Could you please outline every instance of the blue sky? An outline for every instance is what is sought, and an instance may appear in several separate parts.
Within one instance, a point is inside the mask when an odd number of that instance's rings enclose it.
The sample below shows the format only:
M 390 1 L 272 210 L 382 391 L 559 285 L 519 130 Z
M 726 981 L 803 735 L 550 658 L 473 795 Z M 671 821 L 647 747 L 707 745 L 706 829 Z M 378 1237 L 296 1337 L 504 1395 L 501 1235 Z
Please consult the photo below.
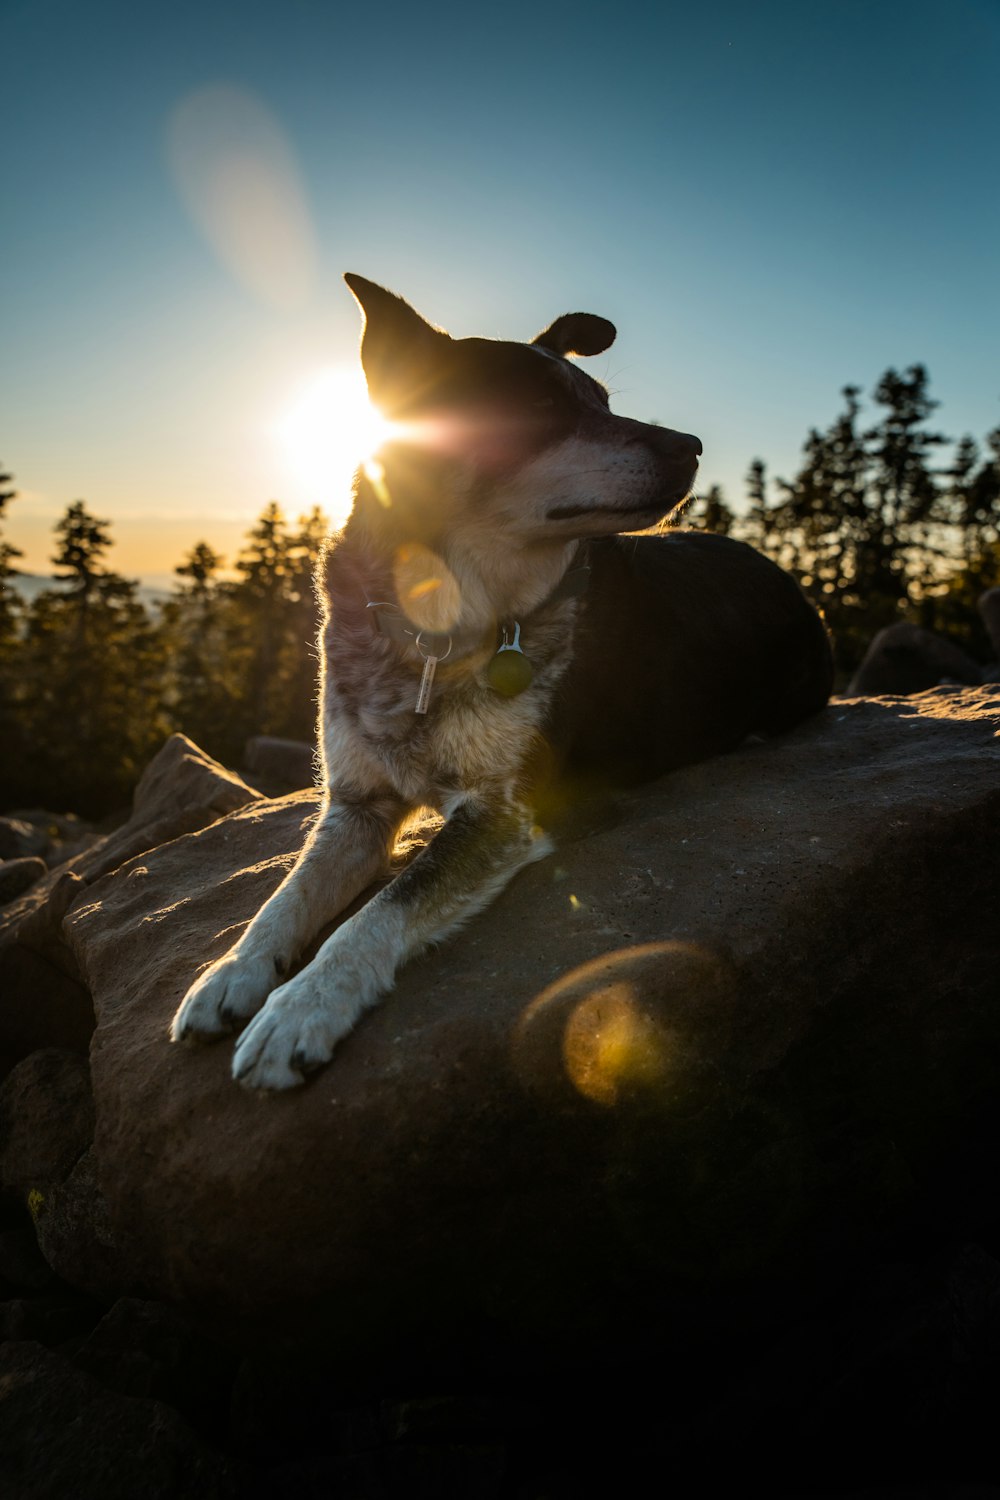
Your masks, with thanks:
M 274 432 L 281 412 L 320 368 L 355 365 L 359 315 L 339 277 L 350 269 L 391 286 L 452 333 L 529 337 L 563 310 L 593 310 L 618 324 L 617 344 L 587 367 L 610 385 L 616 410 L 699 433 L 705 446 L 701 483 L 719 482 L 736 502 L 752 457 L 789 476 L 809 427 L 833 420 L 845 382 L 870 388 L 888 365 L 928 364 L 943 431 L 981 436 L 1000 422 L 1000 199 L 997 104 L 1000 87 L 1000 0 L 820 0 L 583 6 L 558 3 L 347 7 L 311 0 L 145 3 L 141 0 L 0 0 L 0 47 L 5 57 L 5 127 L 0 145 L 0 455 L 24 494 L 9 510 L 8 536 L 42 570 L 53 519 L 78 496 L 115 525 L 117 566 L 128 573 L 165 573 L 203 535 L 231 556 L 238 536 L 272 496 L 294 511 L 314 497 L 335 511 L 339 497 L 307 494 Z M 224 147 L 263 155 L 272 197 L 218 232 L 219 179 L 198 175 L 222 136 Z

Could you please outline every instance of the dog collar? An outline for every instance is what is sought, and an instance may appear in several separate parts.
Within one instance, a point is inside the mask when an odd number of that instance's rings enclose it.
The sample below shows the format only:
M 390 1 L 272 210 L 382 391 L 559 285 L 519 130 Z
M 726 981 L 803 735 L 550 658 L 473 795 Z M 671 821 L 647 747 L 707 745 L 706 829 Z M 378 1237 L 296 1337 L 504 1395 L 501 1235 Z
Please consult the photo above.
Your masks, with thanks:
M 414 712 L 427 713 L 435 670 L 438 663 L 454 655 L 461 656 L 487 644 L 490 638 L 481 631 L 435 632 L 416 628 L 398 605 L 388 601 L 368 601 L 367 608 L 372 611 L 377 631 L 399 644 L 414 648 L 425 663 Z M 493 690 L 506 697 L 517 696 L 529 686 L 533 676 L 531 664 L 520 646 L 521 622 L 509 617 L 498 622 L 492 634 L 495 654 L 486 670 L 487 681 Z M 590 573 L 589 565 L 584 564 L 566 571 L 556 588 L 525 618 L 528 622 L 556 603 L 581 595 L 586 587 Z

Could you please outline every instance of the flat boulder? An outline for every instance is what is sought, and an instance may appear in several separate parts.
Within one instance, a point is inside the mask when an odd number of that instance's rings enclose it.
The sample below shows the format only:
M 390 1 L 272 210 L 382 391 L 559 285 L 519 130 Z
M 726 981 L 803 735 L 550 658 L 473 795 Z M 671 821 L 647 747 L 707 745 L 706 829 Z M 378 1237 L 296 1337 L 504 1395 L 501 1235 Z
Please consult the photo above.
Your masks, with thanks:
M 958 1147 L 972 1112 L 1000 1083 L 1000 950 L 994 905 L 1000 874 L 1000 697 L 996 687 L 936 689 L 913 697 L 842 700 L 789 736 L 743 747 L 594 809 L 551 859 L 526 871 L 458 936 L 405 970 L 394 993 L 341 1045 L 331 1065 L 302 1088 L 274 1097 L 248 1093 L 230 1081 L 231 1041 L 189 1048 L 167 1042 L 170 1018 L 199 969 L 226 949 L 295 861 L 317 803 L 312 791 L 252 803 L 125 862 L 77 894 L 62 925 L 97 1012 L 92 1054 L 98 1169 L 118 1248 L 136 1281 L 255 1346 L 336 1347 L 343 1355 L 417 1335 L 557 1348 L 564 1358 L 597 1342 L 706 1339 L 706 1308 L 727 1319 L 748 1286 L 783 1290 L 805 1276 L 829 1277 L 895 1224 Z

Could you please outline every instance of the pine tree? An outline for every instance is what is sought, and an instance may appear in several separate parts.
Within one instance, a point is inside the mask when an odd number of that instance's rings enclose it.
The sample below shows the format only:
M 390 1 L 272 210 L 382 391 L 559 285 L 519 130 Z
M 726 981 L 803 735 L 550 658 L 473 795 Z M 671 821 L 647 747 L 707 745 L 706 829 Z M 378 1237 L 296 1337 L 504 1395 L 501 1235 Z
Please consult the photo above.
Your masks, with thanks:
M 767 477 L 764 461 L 754 458 L 749 466 L 745 480 L 747 496 L 749 504 L 740 531 L 742 538 L 761 550 L 767 552 L 769 540 L 767 508 Z
M 950 521 L 958 528 L 961 538 L 961 550 L 966 567 L 972 566 L 974 559 L 1000 540 L 1000 426 L 986 436 L 987 452 L 984 456 L 973 438 L 967 435 L 959 441 L 948 477 L 951 481 L 947 497 L 951 507 Z
M 162 631 L 150 619 L 138 596 L 137 585 L 105 567 L 105 555 L 112 544 L 108 524 L 91 515 L 81 500 L 71 505 L 56 527 L 57 547 L 53 560 L 63 587 L 39 593 L 27 615 L 23 660 L 31 690 L 20 703 L 20 721 L 33 752 L 14 776 L 22 801 L 40 802 L 54 809 L 100 815 L 125 805 L 140 771 L 170 729 L 162 704 L 164 654 Z
M 844 387 L 845 410 L 826 431 L 812 430 L 805 445 L 803 464 L 793 481 L 777 481 L 784 497 L 769 511 L 769 551 L 796 575 L 821 606 L 832 628 L 841 666 L 849 672 L 859 661 L 873 634 L 919 601 L 941 576 L 942 559 L 947 555 L 949 514 L 939 476 L 931 464 L 931 453 L 948 440 L 924 425 L 937 404 L 928 396 L 926 369 L 916 364 L 901 375 L 890 368 L 878 383 L 873 397 L 885 409 L 879 422 L 865 431 L 859 431 L 860 400 L 858 387 Z
M 166 684 L 166 699 L 175 726 L 216 757 L 231 764 L 238 762 L 242 749 L 241 728 L 236 722 L 241 686 L 233 667 L 228 616 L 232 608 L 225 585 L 217 578 L 225 560 L 206 542 L 198 542 L 174 570 L 182 585 L 162 610 L 169 662 Z
M 12 582 L 19 572 L 13 565 L 15 559 L 23 555 L 22 551 L 12 545 L 0 534 L 0 643 L 5 642 L 9 636 L 16 632 L 19 613 L 19 603 L 12 587 Z M 13 476 L 0 465 L 0 521 L 3 520 L 8 503 L 17 497 L 17 492 L 13 485 Z
M 734 513 L 725 500 L 721 487 L 714 483 L 703 496 L 698 496 L 685 513 L 685 524 L 693 528 L 726 535 L 732 531 L 735 519 Z
M 21 765 L 28 754 L 19 712 L 19 703 L 25 691 L 22 633 L 23 608 L 12 582 L 19 574 L 13 562 L 23 554 L 0 534 L 0 744 L 6 766 Z M 12 476 L 0 464 L 0 522 L 7 506 L 17 495 Z M 4 786 L 0 786 L 0 807 L 11 805 Z

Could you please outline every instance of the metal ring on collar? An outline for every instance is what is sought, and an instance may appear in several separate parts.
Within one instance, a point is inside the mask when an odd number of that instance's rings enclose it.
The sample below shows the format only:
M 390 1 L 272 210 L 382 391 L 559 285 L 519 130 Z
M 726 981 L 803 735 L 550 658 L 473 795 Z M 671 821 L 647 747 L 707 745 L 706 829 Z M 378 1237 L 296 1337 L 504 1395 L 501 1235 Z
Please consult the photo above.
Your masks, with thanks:
M 428 652 L 426 656 L 421 649 L 421 641 L 424 631 L 419 631 L 416 636 L 415 641 L 415 645 L 418 652 L 425 661 L 435 653 Z M 434 656 L 435 661 L 443 661 L 450 655 L 453 647 L 452 635 L 448 635 L 448 648 L 443 654 Z M 439 634 L 436 632 L 426 632 L 430 634 Z

